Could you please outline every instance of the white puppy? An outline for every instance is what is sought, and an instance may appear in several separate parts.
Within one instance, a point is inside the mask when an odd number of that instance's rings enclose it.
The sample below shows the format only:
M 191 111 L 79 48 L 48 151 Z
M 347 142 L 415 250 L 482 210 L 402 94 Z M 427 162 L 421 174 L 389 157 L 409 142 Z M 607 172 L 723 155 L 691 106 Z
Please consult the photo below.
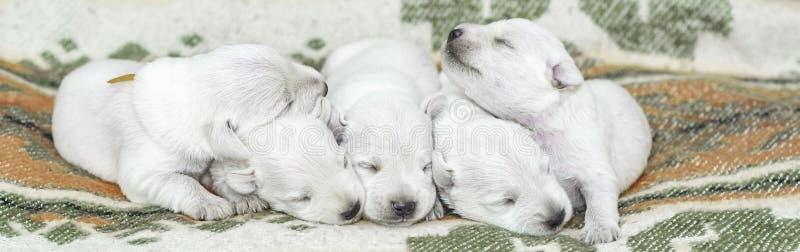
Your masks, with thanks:
M 501 118 L 515 121 L 532 130 L 534 139 L 550 157 L 551 168 L 575 207 L 586 205 L 585 224 L 581 232 L 583 240 L 592 243 L 614 241 L 619 234 L 618 194 L 623 191 L 638 178 L 645 167 L 651 146 L 650 130 L 645 115 L 634 99 L 621 87 L 607 80 L 584 81 L 580 72 L 560 41 L 548 32 L 530 21 L 522 19 L 501 20 L 487 25 L 461 24 L 451 32 L 442 55 L 444 72 L 454 84 L 463 88 L 467 96 L 489 112 Z
M 427 111 L 433 120 L 435 145 L 433 159 L 433 176 L 439 191 L 439 195 L 446 205 L 463 217 L 496 225 L 514 231 L 523 233 L 546 234 L 554 233 L 571 215 L 572 211 L 569 199 L 549 169 L 547 157 L 530 136 L 530 131 L 517 123 L 495 118 L 463 96 L 453 94 L 436 96 L 428 102 Z
M 252 154 L 247 160 L 214 160 L 209 170 L 212 186 L 216 192 L 233 203 L 238 213 L 258 211 L 267 207 L 266 202 L 274 210 L 281 211 L 301 219 L 331 224 L 347 224 L 358 220 L 364 195 L 364 190 L 354 169 L 346 165 L 345 152 L 337 144 L 331 131 L 319 120 L 309 115 L 283 115 L 270 123 L 239 134 L 249 136 L 242 140 Z
M 330 102 L 344 115 L 343 128 L 335 131 L 338 139 L 351 156 L 353 165 L 361 178 L 366 191 L 365 218 L 384 224 L 409 225 L 425 217 L 430 213 L 435 201 L 435 190 L 430 173 L 432 144 L 431 133 L 431 121 L 420 106 L 424 97 L 439 89 L 435 67 L 429 54 L 408 42 L 388 39 L 373 39 L 350 44 L 336 50 L 330 55 L 322 71 L 331 87 Z
M 327 89 L 319 73 L 310 68 L 289 61 L 270 48 L 259 45 L 237 45 L 222 47 L 209 53 L 186 58 L 163 58 L 147 64 L 116 60 L 93 62 L 76 70 L 65 77 L 57 94 L 53 118 L 53 136 L 56 148 L 65 159 L 105 180 L 118 183 L 130 201 L 154 204 L 184 213 L 198 219 L 218 219 L 232 214 L 233 210 L 230 203 L 208 192 L 198 183 L 197 178 L 206 171 L 211 160 L 246 160 L 250 155 L 237 132 L 246 132 L 287 112 L 310 112 Z M 111 78 L 135 72 L 135 80 L 111 85 L 106 82 Z

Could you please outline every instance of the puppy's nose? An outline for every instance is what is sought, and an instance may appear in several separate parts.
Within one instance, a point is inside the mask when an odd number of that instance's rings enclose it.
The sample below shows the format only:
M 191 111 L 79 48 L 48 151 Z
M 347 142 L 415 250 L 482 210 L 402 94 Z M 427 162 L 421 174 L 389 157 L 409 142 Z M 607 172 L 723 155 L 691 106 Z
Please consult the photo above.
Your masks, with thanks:
M 360 210 L 361 206 L 360 201 L 356 201 L 351 207 L 350 209 L 340 214 L 345 221 L 347 221 L 351 220 L 357 216 Z
M 463 34 L 463 30 L 459 29 L 455 29 L 450 32 L 448 37 L 447 42 L 451 42 L 451 41 L 456 39 L 462 35 Z
M 558 228 L 564 220 L 565 216 L 565 212 L 563 209 L 556 214 L 550 217 L 546 222 L 549 228 L 554 230 Z
M 393 208 L 395 215 L 402 217 L 407 217 L 413 215 L 413 214 L 415 210 L 416 203 L 411 201 L 401 202 L 396 202 L 392 201 L 391 204 Z

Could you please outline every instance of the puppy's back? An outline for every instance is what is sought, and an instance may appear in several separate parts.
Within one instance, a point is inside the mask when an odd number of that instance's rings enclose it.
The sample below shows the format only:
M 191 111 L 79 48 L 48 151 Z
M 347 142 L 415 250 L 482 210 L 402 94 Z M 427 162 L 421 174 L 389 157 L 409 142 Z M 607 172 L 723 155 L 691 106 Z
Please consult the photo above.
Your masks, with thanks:
M 346 45 L 334 51 L 328 58 L 321 72 L 328 78 L 328 82 L 332 89 L 345 78 L 360 73 L 388 71 L 394 71 L 412 78 L 415 85 L 425 96 L 431 94 L 441 89 L 437 79 L 436 67 L 429 52 L 409 41 L 399 39 L 383 38 L 374 38 Z
M 117 177 L 116 161 L 114 153 L 119 146 L 117 135 L 112 127 L 117 124 L 116 119 L 126 113 L 124 106 L 127 102 L 130 81 L 113 84 L 106 83 L 111 79 L 119 76 L 136 72 L 143 65 L 137 62 L 120 60 L 105 60 L 90 63 L 75 70 L 64 78 L 56 96 L 55 105 L 52 121 L 54 144 L 61 156 L 71 163 L 89 171 L 93 174 L 105 180 L 115 182 Z

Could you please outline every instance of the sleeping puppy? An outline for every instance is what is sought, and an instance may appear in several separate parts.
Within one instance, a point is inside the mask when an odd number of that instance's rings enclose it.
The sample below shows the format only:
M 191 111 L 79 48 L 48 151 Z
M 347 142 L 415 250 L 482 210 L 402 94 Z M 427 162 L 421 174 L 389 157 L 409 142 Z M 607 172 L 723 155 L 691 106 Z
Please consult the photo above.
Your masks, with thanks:
M 323 122 L 309 114 L 283 115 L 269 123 L 240 134 L 248 136 L 242 139 L 252 154 L 247 160 L 214 160 L 209 170 L 211 187 L 224 198 L 232 202 L 237 213 L 257 212 L 270 206 L 274 210 L 281 211 L 300 219 L 330 224 L 347 224 L 358 220 L 361 213 L 364 191 L 359 178 L 344 156 L 344 150 L 337 145 L 332 133 Z
M 257 45 L 236 45 L 222 47 L 209 53 L 186 58 L 161 58 L 147 64 L 118 60 L 109 60 L 90 63 L 76 70 L 65 77 L 57 94 L 53 116 L 53 136 L 56 148 L 66 160 L 105 180 L 118 183 L 122 191 L 130 201 L 154 204 L 184 213 L 196 219 L 218 219 L 231 215 L 234 209 L 227 201 L 208 192 L 196 180 L 206 171 L 211 160 L 247 160 L 250 154 L 240 138 L 246 137 L 240 134 L 289 112 L 310 113 L 319 97 L 323 97 L 327 89 L 319 73 L 310 68 L 289 61 L 267 46 Z M 135 73 L 134 80 L 112 84 L 106 83 L 113 77 Z
M 441 198 L 444 203 L 462 217 L 492 224 L 520 233 L 552 234 L 571 217 L 572 211 L 569 199 L 548 167 L 548 159 L 530 136 L 530 131 L 517 123 L 495 118 L 464 97 L 456 94 L 434 96 L 428 103 L 426 110 L 433 120 L 434 132 L 433 176 Z
M 575 207 L 586 206 L 585 224 L 581 232 L 583 241 L 594 243 L 614 241 L 619 235 L 618 195 L 638 178 L 645 167 L 651 146 L 650 130 L 645 115 L 634 99 L 621 87 L 607 80 L 584 81 L 582 75 L 560 41 L 551 34 L 530 21 L 522 19 L 501 20 L 487 25 L 461 24 L 451 32 L 442 54 L 444 72 L 454 84 L 463 88 L 467 96 L 489 112 L 500 118 L 518 122 L 532 131 L 534 140 L 541 145 L 550 158 L 550 168 Z
M 420 106 L 423 98 L 439 89 L 435 67 L 429 55 L 423 50 L 405 41 L 386 39 L 373 39 L 350 44 L 336 50 L 330 55 L 322 71 L 331 87 L 330 101 L 343 115 L 342 127 L 335 131 L 337 138 L 352 158 L 352 164 L 362 180 L 366 192 L 365 217 L 379 223 L 393 225 L 409 225 L 422 219 L 430 213 L 435 201 L 435 190 L 430 173 L 432 144 L 431 133 L 431 122 Z

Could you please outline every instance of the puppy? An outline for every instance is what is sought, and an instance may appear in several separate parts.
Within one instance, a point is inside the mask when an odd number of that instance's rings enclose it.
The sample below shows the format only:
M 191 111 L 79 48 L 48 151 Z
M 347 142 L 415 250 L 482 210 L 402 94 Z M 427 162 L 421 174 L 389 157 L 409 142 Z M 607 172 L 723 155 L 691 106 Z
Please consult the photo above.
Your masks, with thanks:
M 420 106 L 423 98 L 439 89 L 434 63 L 425 51 L 405 41 L 386 39 L 373 39 L 350 44 L 336 50 L 330 55 L 322 71 L 331 87 L 330 102 L 343 114 L 342 127 L 335 131 L 337 138 L 352 158 L 352 163 L 363 182 L 366 193 L 364 217 L 379 223 L 393 225 L 409 225 L 422 219 L 430 213 L 435 201 L 435 189 L 430 175 L 432 143 L 431 134 L 431 121 Z
M 258 45 L 235 45 L 222 47 L 209 53 L 186 58 L 163 58 L 147 64 L 116 60 L 93 62 L 76 70 L 65 77 L 57 94 L 53 116 L 53 136 L 56 148 L 66 160 L 105 180 L 118 183 L 130 201 L 154 204 L 184 213 L 196 219 L 218 219 L 231 215 L 234 209 L 227 201 L 206 191 L 196 179 L 207 170 L 210 160 L 248 160 L 249 153 L 238 132 L 249 132 L 254 128 L 289 112 L 310 113 L 319 97 L 324 96 L 327 89 L 320 74 L 312 69 L 289 61 L 269 47 Z M 115 77 L 135 73 L 134 80 L 110 85 L 107 81 Z
M 550 168 L 575 207 L 586 206 L 585 224 L 581 232 L 583 241 L 594 243 L 614 241 L 619 235 L 618 195 L 638 178 L 645 167 L 651 146 L 650 130 L 645 115 L 634 99 L 621 87 L 607 80 L 584 81 L 581 73 L 558 39 L 532 22 L 524 19 L 501 20 L 487 25 L 461 24 L 450 33 L 442 54 L 444 72 L 454 84 L 463 88 L 467 96 L 489 112 L 503 119 L 516 121 L 531 130 L 534 140 L 541 145 L 550 158 Z
M 237 213 L 255 212 L 271 206 L 273 210 L 281 211 L 301 219 L 330 224 L 349 224 L 359 219 L 362 207 L 364 191 L 358 176 L 345 158 L 343 149 L 338 146 L 331 132 L 323 122 L 309 115 L 299 114 L 281 116 L 270 123 L 241 134 L 249 136 L 242 140 L 252 154 L 247 160 L 216 160 L 212 162 L 209 172 L 213 189 L 224 198 L 232 202 Z
M 464 97 L 456 94 L 445 94 L 430 99 L 426 109 L 433 121 L 434 134 L 433 175 L 441 200 L 462 217 L 496 225 L 519 233 L 552 234 L 571 216 L 572 211 L 569 199 L 548 167 L 548 159 L 530 136 L 530 131 L 516 123 L 495 118 Z

